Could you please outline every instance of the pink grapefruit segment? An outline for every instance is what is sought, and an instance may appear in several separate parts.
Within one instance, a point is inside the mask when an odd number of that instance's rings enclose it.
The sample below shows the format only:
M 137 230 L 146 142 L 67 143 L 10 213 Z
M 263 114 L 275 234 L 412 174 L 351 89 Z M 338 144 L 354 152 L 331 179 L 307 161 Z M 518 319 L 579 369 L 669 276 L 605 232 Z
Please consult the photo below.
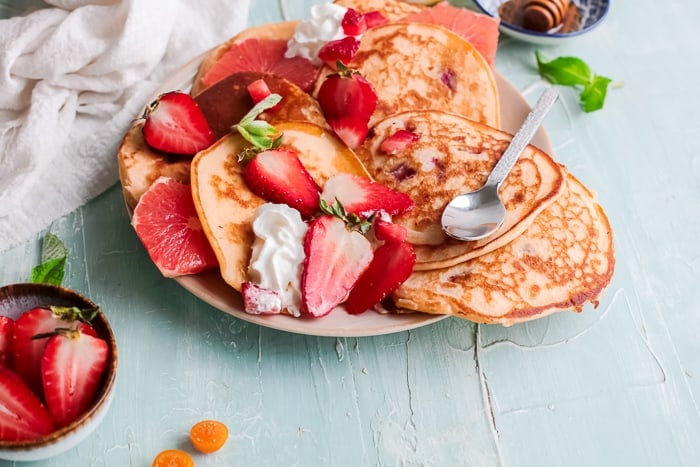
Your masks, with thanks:
M 202 77 L 202 83 L 207 87 L 237 72 L 260 72 L 273 74 L 287 79 L 306 91 L 310 91 L 316 80 L 319 69 L 308 60 L 302 57 L 285 58 L 284 54 L 287 48 L 287 41 L 282 39 L 265 39 L 251 38 L 238 43 L 234 43 Z
M 173 277 L 189 274 L 194 274 L 218 265 L 215 255 L 205 235 L 195 209 L 190 186 L 169 177 L 159 177 L 141 197 L 132 215 L 132 225 L 152 260 L 165 277 Z
M 419 12 L 413 13 L 405 17 L 402 21 L 429 23 L 439 25 L 447 28 L 469 41 L 484 57 L 492 67 L 494 63 L 499 35 L 499 19 L 465 9 L 453 6 L 446 1 L 442 1 L 435 6 L 423 9 Z

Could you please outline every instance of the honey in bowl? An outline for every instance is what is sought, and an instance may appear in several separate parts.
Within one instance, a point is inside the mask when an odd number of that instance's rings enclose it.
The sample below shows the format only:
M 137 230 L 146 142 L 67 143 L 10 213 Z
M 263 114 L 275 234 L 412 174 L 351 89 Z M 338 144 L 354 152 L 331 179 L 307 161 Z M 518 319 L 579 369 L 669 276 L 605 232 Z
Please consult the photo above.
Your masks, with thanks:
M 499 15 L 502 21 L 520 27 L 534 31 L 565 34 L 577 31 L 581 28 L 581 15 L 578 7 L 569 0 L 508 0 L 499 6 Z

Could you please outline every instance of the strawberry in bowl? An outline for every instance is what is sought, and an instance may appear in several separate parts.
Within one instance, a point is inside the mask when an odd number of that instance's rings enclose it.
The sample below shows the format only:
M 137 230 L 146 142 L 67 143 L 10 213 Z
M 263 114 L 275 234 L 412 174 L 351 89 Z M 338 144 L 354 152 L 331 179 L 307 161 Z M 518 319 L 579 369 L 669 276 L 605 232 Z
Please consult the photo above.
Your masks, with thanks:
M 45 284 L 14 284 L 0 288 L 0 398 L 0 459 L 23 461 L 47 459 L 74 447 L 93 432 L 104 418 L 113 398 L 117 364 L 116 342 L 107 318 L 93 302 L 77 293 L 65 288 Z

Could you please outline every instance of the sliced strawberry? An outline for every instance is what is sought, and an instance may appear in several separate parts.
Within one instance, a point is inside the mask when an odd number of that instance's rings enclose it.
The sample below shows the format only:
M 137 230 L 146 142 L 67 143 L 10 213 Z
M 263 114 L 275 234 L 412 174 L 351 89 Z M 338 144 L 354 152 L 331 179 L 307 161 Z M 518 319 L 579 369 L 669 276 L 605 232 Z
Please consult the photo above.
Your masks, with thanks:
M 337 40 L 330 41 L 321 47 L 318 53 L 318 57 L 325 63 L 334 70 L 337 70 L 337 62 L 339 61 L 346 64 L 354 57 L 358 50 L 360 44 L 359 40 L 352 36 L 347 36 Z
M 79 310 L 74 308 L 54 307 L 52 308 L 35 308 L 23 313 L 16 321 L 14 327 L 12 348 L 14 369 L 17 373 L 36 394 L 42 394 L 41 369 L 41 360 L 48 338 L 46 337 L 34 339 L 32 337 L 48 334 L 59 328 L 77 328 Z
M 270 95 L 271 91 L 264 79 L 260 78 L 250 83 L 247 87 L 249 93 L 254 103 L 258 103 Z
M 304 241 L 305 256 L 301 281 L 302 308 L 309 316 L 318 317 L 326 315 L 343 300 L 372 259 L 372 247 L 367 239 L 357 231 L 347 229 L 343 221 L 335 217 L 325 215 L 317 218 L 311 223 Z
M 376 107 L 377 101 L 377 95 L 372 85 L 359 72 L 340 65 L 339 72 L 327 76 L 321 85 L 318 92 L 317 98 L 325 117 L 331 119 L 351 115 L 363 119 L 369 120 Z
M 245 311 L 250 314 L 279 314 L 282 308 L 281 303 L 281 298 L 279 293 L 250 282 L 243 282 L 241 290 Z
M 12 368 L 12 340 L 14 324 L 14 320 L 12 318 L 5 316 L 0 316 L 0 367 Z
M 55 431 L 54 423 L 49 413 L 40 400 L 16 373 L 7 368 L 0 367 L 0 441 L 22 441 L 36 439 Z
M 380 145 L 380 150 L 389 155 L 396 155 L 403 151 L 408 147 L 416 142 L 420 139 L 420 135 L 408 130 L 400 129 L 382 141 Z
M 374 182 L 367 178 L 346 173 L 340 173 L 329 179 L 324 186 L 321 198 L 329 204 L 333 203 L 336 199 L 341 203 L 347 212 L 362 217 L 368 217 L 377 212 L 384 211 L 390 215 L 394 215 L 406 212 L 413 207 L 413 201 L 407 194 L 389 188 L 379 183 Z
M 83 333 L 79 330 L 60 332 L 49 339 L 41 363 L 41 367 L 43 386 L 47 407 L 54 420 L 59 427 L 68 425 L 88 410 L 94 401 L 99 389 L 99 384 L 108 362 L 108 344 L 102 339 Z
M 388 23 L 388 19 L 378 10 L 372 10 L 374 11 L 365 12 L 364 15 L 365 23 L 368 30 L 374 27 L 380 26 Z
M 179 91 L 174 91 L 160 95 L 154 102 L 149 105 L 144 114 L 145 122 L 143 128 L 143 135 L 148 145 L 155 149 L 176 154 L 192 155 L 208 147 L 215 142 L 215 137 L 198 105 L 190 95 Z
M 376 217 L 373 222 L 373 227 L 376 239 L 381 241 L 404 242 L 407 237 L 407 230 L 404 226 Z
M 356 36 L 364 33 L 367 29 L 365 15 L 352 8 L 348 8 L 341 22 L 341 24 L 344 34 L 351 36 Z
M 358 147 L 366 138 L 369 131 L 367 124 L 367 120 L 350 115 L 346 115 L 348 116 L 331 118 L 327 119 L 328 122 L 331 128 L 334 132 L 349 148 L 354 149 Z
M 274 149 L 261 152 L 248 162 L 243 173 L 244 180 L 252 192 L 268 201 L 275 203 L 283 203 L 298 210 L 304 218 L 309 218 L 317 212 L 319 204 L 319 195 L 320 189 L 303 165 L 294 151 L 283 149 Z
M 344 307 L 350 314 L 358 314 L 364 312 L 383 300 L 386 296 L 392 292 L 411 275 L 416 259 L 413 247 L 408 242 L 387 242 L 376 249 L 371 263 L 361 276 L 350 293 Z

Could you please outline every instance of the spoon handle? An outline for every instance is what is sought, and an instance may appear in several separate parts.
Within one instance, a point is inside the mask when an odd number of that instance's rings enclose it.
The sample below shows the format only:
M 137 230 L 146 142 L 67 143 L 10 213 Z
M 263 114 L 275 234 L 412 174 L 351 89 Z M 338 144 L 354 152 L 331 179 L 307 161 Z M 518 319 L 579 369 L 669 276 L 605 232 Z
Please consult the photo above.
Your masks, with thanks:
M 520 155 L 532 138 L 558 96 L 558 91 L 553 87 L 549 87 L 543 92 L 519 129 L 512 139 L 509 145 L 490 174 L 485 184 L 499 186 L 511 170 Z

